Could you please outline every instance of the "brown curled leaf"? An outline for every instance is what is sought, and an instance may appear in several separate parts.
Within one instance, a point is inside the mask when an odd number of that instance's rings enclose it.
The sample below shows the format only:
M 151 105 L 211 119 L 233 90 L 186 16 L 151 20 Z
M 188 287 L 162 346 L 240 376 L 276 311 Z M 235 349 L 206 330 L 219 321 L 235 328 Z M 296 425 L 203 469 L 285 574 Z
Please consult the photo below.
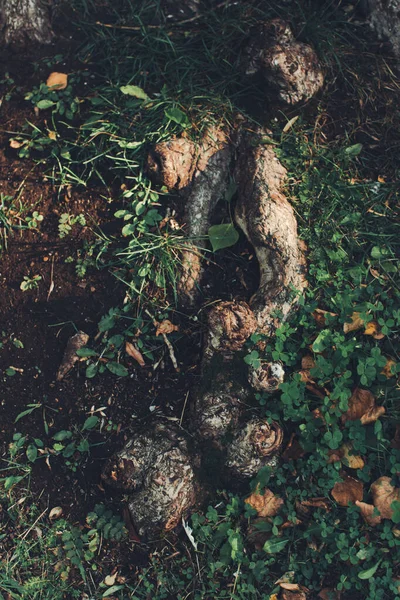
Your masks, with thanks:
M 387 519 L 392 519 L 394 511 L 392 507 L 392 502 L 400 502 L 400 489 L 393 486 L 391 482 L 391 478 L 387 476 L 382 476 L 371 485 L 371 494 L 372 492 L 374 506 L 378 509 L 382 518 Z
M 339 506 L 346 507 L 351 503 L 355 503 L 357 500 L 362 502 L 363 496 L 363 486 L 362 482 L 345 474 L 341 474 L 343 482 L 337 482 L 334 486 L 331 492 L 333 497 Z
M 269 517 L 276 516 L 280 509 L 283 504 L 283 500 L 274 494 L 271 490 L 267 489 L 261 494 L 258 487 L 255 492 L 245 499 L 245 502 L 257 511 L 259 517 Z
M 364 502 L 356 501 L 355 503 L 359 508 L 362 515 L 364 519 L 367 524 L 373 527 L 381 523 L 382 517 L 379 515 L 375 514 L 376 510 L 376 506 Z
M 78 355 L 76 354 L 77 350 L 83 348 L 87 343 L 89 339 L 88 335 L 82 331 L 80 331 L 77 333 L 68 340 L 66 348 L 64 353 L 63 358 L 57 373 L 56 377 L 58 381 L 62 380 L 68 372 L 72 369 L 75 364 L 79 359 Z
M 166 335 L 179 330 L 179 327 L 167 319 L 158 324 L 157 322 L 156 331 L 156 336 L 163 335 L 161 334 L 166 334 Z
M 145 366 L 145 362 L 143 357 L 139 350 L 131 343 L 130 342 L 126 342 L 125 347 L 126 353 L 139 363 L 141 367 Z

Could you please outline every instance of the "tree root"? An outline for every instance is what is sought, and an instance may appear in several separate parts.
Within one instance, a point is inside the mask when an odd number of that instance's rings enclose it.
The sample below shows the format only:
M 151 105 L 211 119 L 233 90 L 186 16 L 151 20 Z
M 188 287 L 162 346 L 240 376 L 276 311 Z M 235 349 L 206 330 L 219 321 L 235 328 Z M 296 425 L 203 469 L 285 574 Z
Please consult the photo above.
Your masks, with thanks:
M 179 429 L 168 424 L 156 425 L 137 435 L 107 465 L 104 474 L 105 482 L 121 487 L 129 493 L 129 510 L 135 525 L 142 535 L 172 529 L 196 502 L 200 488 L 195 471 L 199 461 L 199 450 L 206 454 L 208 450 L 219 453 L 221 466 L 232 477 L 239 480 L 255 476 L 262 466 L 276 466 L 283 439 L 283 432 L 279 425 L 258 417 L 246 418 L 254 391 L 271 393 L 277 390 L 284 377 L 284 371 L 279 363 L 262 364 L 257 368 L 245 366 L 241 352 L 247 340 L 256 332 L 271 336 L 294 307 L 297 299 L 306 286 L 304 249 L 297 235 L 297 224 L 294 212 L 284 193 L 286 172 L 271 147 L 262 144 L 262 131 L 237 135 L 235 145 L 221 128 L 212 127 L 197 144 L 185 137 L 158 144 L 148 159 L 148 170 L 162 184 L 183 194 L 186 200 L 185 218 L 189 249 L 184 253 L 180 291 L 183 301 L 194 303 L 202 272 L 200 239 L 206 236 L 210 223 L 210 216 L 226 187 L 233 158 L 236 152 L 235 178 L 237 185 L 235 220 L 253 247 L 259 263 L 260 286 L 249 302 L 220 302 L 210 309 L 203 354 L 201 382 L 189 407 L 191 435 L 196 452 L 190 451 L 185 437 Z M 298 101 L 316 92 L 322 85 L 322 74 L 311 49 L 295 41 L 288 25 L 276 20 L 263 33 L 264 44 L 250 62 L 250 71 L 260 65 L 267 71 L 267 60 L 276 60 L 283 79 L 277 78 L 281 97 L 290 102 Z M 277 59 L 280 52 L 295 53 L 304 62 L 295 69 Z

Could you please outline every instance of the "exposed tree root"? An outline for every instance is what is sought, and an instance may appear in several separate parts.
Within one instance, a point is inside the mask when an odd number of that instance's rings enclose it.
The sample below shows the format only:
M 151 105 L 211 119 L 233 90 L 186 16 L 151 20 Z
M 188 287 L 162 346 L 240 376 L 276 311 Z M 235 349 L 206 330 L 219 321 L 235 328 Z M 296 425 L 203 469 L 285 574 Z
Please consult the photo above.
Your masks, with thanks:
M 205 239 L 210 223 L 210 217 L 218 201 L 223 195 L 227 185 L 229 169 L 233 148 L 226 133 L 221 128 L 210 127 L 199 143 L 185 138 L 180 138 L 158 144 L 150 155 L 148 161 L 148 171 L 161 183 L 171 190 L 175 189 L 181 191 L 186 198 L 186 206 L 184 219 L 188 241 L 188 249 L 182 253 L 181 274 L 178 290 L 182 303 L 190 305 L 194 303 L 202 272 L 202 250 L 205 245 Z
M 316 54 L 312 47 L 301 42 L 296 41 L 288 23 L 280 19 L 276 19 L 259 25 L 253 30 L 247 52 L 247 63 L 245 67 L 246 74 L 251 75 L 259 73 L 265 78 L 271 90 L 275 90 L 281 100 L 290 105 L 309 100 L 313 96 L 322 88 L 324 81 L 324 76 Z
M 302 248 L 302 244 L 297 235 L 297 223 L 293 209 L 283 192 L 286 175 L 286 170 L 281 164 L 270 146 L 254 145 L 254 138 L 247 135 L 239 150 L 239 158 L 236 167 L 236 178 L 238 185 L 238 199 L 235 211 L 235 220 L 255 249 L 260 269 L 260 286 L 250 301 L 250 306 L 254 312 L 260 333 L 271 334 L 283 319 L 287 317 L 295 300 L 295 292 L 301 292 L 306 286 L 305 269 L 306 263 Z
M 206 236 L 210 223 L 210 217 L 218 200 L 223 196 L 235 150 L 236 154 L 235 178 L 238 190 L 234 219 L 256 251 L 260 272 L 260 286 L 249 302 L 220 302 L 212 307 L 208 315 L 208 324 L 203 355 L 201 383 L 194 393 L 190 408 L 190 429 L 195 447 L 207 453 L 207 448 L 219 453 L 222 467 L 236 479 L 254 477 L 263 465 L 276 465 L 283 439 L 283 432 L 279 425 L 256 417 L 245 419 L 254 391 L 271 393 L 277 390 L 284 377 L 284 371 L 279 363 L 262 364 L 257 368 L 245 366 L 240 350 L 255 331 L 271 336 L 289 314 L 306 285 L 304 249 L 297 235 L 297 224 L 294 212 L 284 193 L 286 172 L 271 147 L 262 144 L 262 131 L 237 135 L 235 145 L 223 130 L 214 127 L 209 129 L 201 141 L 196 143 L 184 137 L 157 145 L 149 158 L 148 169 L 166 188 L 177 190 L 186 197 L 185 221 L 188 238 L 188 251 L 184 254 L 180 291 L 183 301 L 194 302 L 196 290 L 200 283 L 202 266 L 199 240 Z M 148 534 L 154 530 L 168 530 L 176 526 L 187 510 L 195 504 L 199 488 L 193 467 L 198 463 L 198 450 L 194 454 L 189 451 L 185 437 L 172 425 L 156 425 L 133 438 L 119 454 L 108 463 L 104 476 L 106 482 L 122 487 L 130 493 L 129 508 L 134 523 L 141 533 Z M 317 60 L 311 48 L 295 41 L 289 27 L 277 19 L 271 24 L 262 26 L 261 42 L 250 58 L 249 70 L 263 68 L 267 74 L 274 64 L 279 71 L 273 71 L 282 98 L 294 102 L 307 98 L 321 87 L 323 79 Z M 294 55 L 298 60 L 294 69 Z

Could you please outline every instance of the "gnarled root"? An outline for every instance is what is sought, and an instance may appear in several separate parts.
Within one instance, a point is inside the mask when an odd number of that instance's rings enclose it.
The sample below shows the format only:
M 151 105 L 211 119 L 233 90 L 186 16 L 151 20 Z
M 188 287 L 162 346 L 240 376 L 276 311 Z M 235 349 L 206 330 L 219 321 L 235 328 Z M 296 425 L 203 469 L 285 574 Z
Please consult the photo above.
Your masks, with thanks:
M 286 103 L 291 105 L 308 100 L 322 88 L 324 81 L 324 76 L 316 54 L 312 47 L 304 43 L 296 41 L 288 23 L 278 18 L 266 23 L 262 23 L 253 30 L 250 43 L 247 48 L 245 70 L 246 74 L 251 75 L 261 73 L 271 88 L 277 92 L 280 99 Z
M 238 185 L 238 199 L 235 211 L 235 220 L 255 249 L 260 269 L 260 285 L 249 304 L 255 315 L 260 333 L 271 334 L 276 329 L 283 318 L 287 317 L 295 301 L 294 290 L 301 292 L 306 286 L 305 269 L 306 263 L 301 244 L 297 235 L 297 223 L 293 209 L 283 193 L 286 174 L 286 170 L 280 163 L 271 147 L 259 145 L 254 148 L 254 135 L 252 141 L 248 139 L 241 145 L 236 170 L 236 178 Z
M 194 506 L 199 496 L 199 488 L 194 469 L 195 457 L 190 453 L 186 439 L 180 430 L 171 424 L 156 423 L 132 438 L 121 451 L 107 462 L 102 477 L 107 484 L 129 491 L 129 511 L 135 527 L 141 536 L 147 536 L 156 532 L 168 531 L 176 527 L 188 510 Z
M 210 216 L 217 202 L 223 195 L 227 185 L 230 161 L 232 157 L 233 147 L 226 132 L 220 128 L 214 126 L 209 128 L 204 136 L 198 143 L 186 138 L 179 138 L 158 144 L 148 158 L 148 170 L 151 175 L 170 190 L 178 190 L 186 196 L 186 204 L 184 220 L 186 224 L 186 232 L 188 239 L 187 250 L 182 253 L 181 262 L 181 277 L 178 286 L 179 295 L 183 304 L 192 305 L 195 299 L 202 272 L 202 250 L 210 222 Z
M 264 466 L 269 465 L 273 467 L 277 465 L 277 454 L 282 444 L 283 436 L 282 428 L 276 423 L 269 424 L 266 420 L 254 417 L 244 425 L 242 429 L 238 430 L 228 447 L 226 465 L 233 475 L 240 477 L 255 477 L 260 469 Z

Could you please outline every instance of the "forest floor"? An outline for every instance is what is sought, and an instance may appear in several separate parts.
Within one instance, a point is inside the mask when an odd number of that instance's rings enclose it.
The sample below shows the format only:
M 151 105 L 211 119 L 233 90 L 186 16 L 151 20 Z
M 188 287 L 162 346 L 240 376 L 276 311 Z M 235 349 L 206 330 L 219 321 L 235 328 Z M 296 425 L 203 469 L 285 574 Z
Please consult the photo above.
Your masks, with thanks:
M 399 184 L 400 118 L 400 83 L 391 51 L 373 35 L 353 4 L 325 2 L 228 2 L 195 20 L 166 22 L 158 1 L 74 0 L 56 15 L 56 42 L 27 55 L 6 52 L 0 60 L 0 275 L 3 291 L 0 297 L 0 599 L 118 598 L 143 599 L 379 599 L 400 597 L 400 391 Z M 149 150 L 155 143 L 183 133 L 196 137 L 212 122 L 233 122 L 237 111 L 271 130 L 270 142 L 288 171 L 287 194 L 295 209 L 301 238 L 306 243 L 309 286 L 299 309 L 272 339 L 249 341 L 244 354 L 247 363 L 274 360 L 283 363 L 287 379 L 275 395 L 257 394 L 248 410 L 279 422 L 285 432 L 285 451 L 276 472 L 263 472 L 254 483 L 217 485 L 191 518 L 192 537 L 183 529 L 139 543 L 124 519 L 126 497 L 103 485 L 100 476 L 105 462 L 140 426 L 161 416 L 187 427 L 186 406 L 197 383 L 207 307 L 218 300 L 249 299 L 258 286 L 258 267 L 252 249 L 242 235 L 234 247 L 207 253 L 200 309 L 186 312 L 177 306 L 176 291 L 182 234 L 170 221 L 183 222 L 182 199 L 149 184 L 144 164 Z M 298 37 L 314 46 L 326 71 L 324 90 L 307 104 L 289 109 L 272 101 L 261 81 L 240 75 L 242 53 L 254 24 L 278 16 L 288 19 Z M 90 337 L 79 362 L 61 381 L 56 378 L 69 338 L 80 330 Z M 267 488 L 284 501 L 276 513 L 265 516 L 244 501 L 252 491 Z M 51 72 L 68 73 L 68 87 L 50 92 L 45 83 Z M 169 319 L 177 329 L 168 335 L 178 367 L 155 324 Z M 214 218 L 216 223 L 230 221 L 230 206 L 223 200 Z M 144 367 L 125 352 L 125 341 L 134 343 L 142 356 Z M 384 477 L 384 500 L 377 506 L 373 483 Z M 120 91 L 126 85 L 138 86 L 137 96 Z M 117 216 L 122 208 L 131 214 L 129 222 Z

